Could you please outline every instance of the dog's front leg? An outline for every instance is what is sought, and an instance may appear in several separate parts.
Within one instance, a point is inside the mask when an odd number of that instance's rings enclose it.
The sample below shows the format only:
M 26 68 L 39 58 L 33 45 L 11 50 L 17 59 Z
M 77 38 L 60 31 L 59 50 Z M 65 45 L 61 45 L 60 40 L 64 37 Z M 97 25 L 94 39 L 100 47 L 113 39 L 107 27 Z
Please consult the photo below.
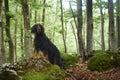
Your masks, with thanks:
M 47 55 L 44 53 L 43 52 L 40 58 L 41 59 L 47 59 Z
M 32 58 L 36 58 L 38 53 L 38 52 L 39 51 L 35 50 L 32 56 Z

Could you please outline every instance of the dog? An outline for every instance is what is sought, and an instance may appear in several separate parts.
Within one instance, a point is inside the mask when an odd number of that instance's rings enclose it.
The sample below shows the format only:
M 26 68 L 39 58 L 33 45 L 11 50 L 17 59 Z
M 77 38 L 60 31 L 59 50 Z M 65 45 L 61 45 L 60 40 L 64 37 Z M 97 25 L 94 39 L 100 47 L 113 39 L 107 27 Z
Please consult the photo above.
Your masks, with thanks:
M 39 24 L 34 24 L 31 29 L 31 33 L 34 33 L 35 35 L 34 41 L 34 45 L 35 49 L 34 47 L 34 52 L 32 56 L 32 58 L 35 58 L 37 55 L 39 51 L 39 50 L 43 52 L 43 55 L 41 57 L 42 59 L 46 59 L 47 58 L 48 59 L 50 63 L 54 64 L 58 64 L 57 65 L 61 67 L 59 68 L 63 68 L 62 59 L 60 55 L 60 53 L 58 49 L 50 40 L 46 35 L 44 31 L 44 28 L 41 24 L 37 23 Z

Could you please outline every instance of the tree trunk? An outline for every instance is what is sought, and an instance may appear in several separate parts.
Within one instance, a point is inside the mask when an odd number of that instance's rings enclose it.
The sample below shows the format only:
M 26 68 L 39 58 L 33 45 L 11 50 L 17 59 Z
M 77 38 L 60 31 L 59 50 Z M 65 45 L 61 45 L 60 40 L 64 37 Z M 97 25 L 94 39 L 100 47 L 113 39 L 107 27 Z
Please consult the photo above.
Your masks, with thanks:
M 102 50 L 105 50 L 105 46 L 104 35 L 104 16 L 102 8 L 102 1 L 100 0 L 100 8 L 101 20 L 101 41 L 102 45 L 101 46 Z
M 14 31 L 15 37 L 14 36 L 15 39 L 15 61 L 17 61 L 17 17 L 15 20 L 15 33 Z M 15 5 L 15 10 L 17 14 L 17 5 Z
M 81 55 L 83 60 L 85 60 L 85 51 L 82 37 L 82 29 L 83 23 L 82 10 L 82 0 L 77 0 L 77 7 L 78 15 L 77 19 L 78 23 L 77 30 L 78 41 L 79 47 L 79 52 Z
M 2 32 L 2 0 L 0 0 L 0 56 L 1 54 L 1 43 L 2 41 L 1 42 L 2 38 L 2 34 L 1 36 Z M 1 61 L 0 60 L 0 62 L 1 62 Z
M 43 8 L 42 20 L 42 24 L 44 27 L 45 21 L 45 8 L 46 0 L 44 0 L 43 5 L 44 5 Z
M 42 18 L 42 14 L 40 13 L 38 13 L 38 22 L 41 22 Z M 40 0 L 39 4 L 43 4 L 42 1 L 43 0 Z M 37 12 L 41 12 L 41 8 L 40 10 Z
M 3 63 L 2 56 L 3 58 L 2 53 L 2 0 L 0 0 L 0 65 L 4 64 Z
M 63 16 L 63 6 L 62 8 L 63 4 L 62 6 L 62 0 L 60 0 L 61 10 L 61 17 L 62 29 L 62 34 L 64 46 L 64 52 L 66 53 L 67 52 L 66 41 L 65 36 L 64 29 Z
M 34 18 L 35 20 L 35 24 L 37 21 L 37 11 L 35 9 L 35 14 Z M 34 0 L 34 3 L 36 3 L 36 0 Z
M 80 55 L 78 47 L 79 46 L 76 34 L 75 29 L 72 22 L 71 21 L 72 31 L 75 38 L 76 46 L 78 55 L 79 53 Z
M 14 62 L 14 47 L 11 36 L 10 31 L 10 17 L 12 17 L 8 14 L 9 10 L 9 1 L 8 0 L 4 0 L 5 6 L 5 10 L 6 24 L 6 29 L 5 27 L 7 38 L 8 38 L 9 50 L 9 60 L 10 62 Z
M 72 15 L 74 20 L 74 22 L 77 29 L 79 29 L 77 28 L 77 23 L 75 18 L 76 18 L 71 5 L 71 3 L 69 1 L 70 9 L 71 9 Z M 78 44 L 78 40 L 76 41 L 76 48 L 77 48 L 77 52 L 80 54 L 80 51 L 79 51 L 79 44 Z M 72 22 L 71 22 L 72 29 L 74 29 L 73 25 L 72 25 Z M 74 33 L 74 30 L 73 30 L 73 33 Z M 77 39 L 77 38 L 76 38 Z
M 1 60 L 2 58 L 2 63 L 5 63 L 6 61 L 6 57 L 5 53 L 6 55 L 5 50 L 4 37 L 4 33 L 3 35 L 4 29 L 2 25 L 2 30 L 1 35 L 2 39 L 1 40 L 1 50 L 2 54 L 0 55 L 2 55 Z
M 76 18 L 75 14 L 74 14 L 71 3 L 69 1 L 70 8 L 72 13 L 72 17 L 73 16 L 76 28 L 77 28 L 77 23 L 75 18 Z
M 117 14 L 116 20 L 117 32 L 117 48 L 120 49 L 120 0 L 117 0 L 116 2 L 117 6 L 116 10 Z
M 109 50 L 114 51 L 116 47 L 115 33 L 114 21 L 114 17 L 113 4 L 113 0 L 108 0 L 108 7 L 109 21 Z
M 92 0 L 87 0 L 87 9 L 86 7 L 87 11 L 87 30 L 86 41 L 87 39 L 86 43 L 86 47 L 87 55 L 89 55 L 92 50 L 93 46 L 93 19 L 92 6 Z
M 3 32 L 4 30 L 2 24 L 2 2 L 4 1 L 0 0 L 0 65 L 1 65 L 6 62 L 5 50 L 4 43 L 4 39 Z
M 21 39 L 20 37 L 21 45 L 21 52 L 24 57 L 25 53 L 24 55 L 24 48 L 23 50 L 24 44 L 23 39 L 24 41 L 23 37 L 24 39 L 23 31 L 24 33 L 23 26 L 21 23 L 21 31 L 20 29 L 21 33 Z M 21 17 L 21 22 L 22 24 L 22 20 L 23 20 Z
M 57 17 L 58 13 L 58 0 L 56 2 L 55 15 L 56 15 L 55 18 L 54 23 L 55 24 L 58 19 L 58 15 Z M 57 26 L 54 25 L 53 32 L 52 36 L 53 36 L 52 40 L 54 43 L 56 32 L 56 28 L 55 27 Z
M 31 35 L 30 30 L 30 22 L 29 9 L 28 4 L 26 0 L 22 0 L 22 7 L 23 11 L 24 25 L 24 53 L 26 57 L 26 58 L 30 58 L 31 56 L 32 46 L 31 42 L 32 43 Z

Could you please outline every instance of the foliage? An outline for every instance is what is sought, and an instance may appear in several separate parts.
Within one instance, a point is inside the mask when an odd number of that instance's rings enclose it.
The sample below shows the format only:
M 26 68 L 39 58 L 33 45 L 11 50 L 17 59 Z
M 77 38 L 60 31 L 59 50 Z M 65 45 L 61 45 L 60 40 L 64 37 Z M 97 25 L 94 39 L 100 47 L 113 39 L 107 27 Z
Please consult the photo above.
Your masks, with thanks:
M 77 56 L 75 55 L 70 55 L 66 53 L 63 53 L 62 55 L 64 68 L 69 68 L 67 67 L 74 66 L 77 62 Z
M 60 68 L 56 65 L 53 65 L 46 67 L 39 72 L 37 72 L 33 70 L 27 70 L 24 76 L 23 77 L 24 80 L 59 80 L 66 76 L 68 76 L 61 70 L 60 72 Z

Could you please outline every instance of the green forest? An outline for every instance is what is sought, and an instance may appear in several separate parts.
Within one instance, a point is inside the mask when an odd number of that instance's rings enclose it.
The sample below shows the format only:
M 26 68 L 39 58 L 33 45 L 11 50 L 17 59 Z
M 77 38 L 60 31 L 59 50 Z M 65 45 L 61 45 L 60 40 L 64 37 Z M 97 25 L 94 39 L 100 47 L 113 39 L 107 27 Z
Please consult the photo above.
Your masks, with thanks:
M 120 78 L 119 74 L 120 68 L 120 0 L 0 0 L 0 80 L 119 80 Z

